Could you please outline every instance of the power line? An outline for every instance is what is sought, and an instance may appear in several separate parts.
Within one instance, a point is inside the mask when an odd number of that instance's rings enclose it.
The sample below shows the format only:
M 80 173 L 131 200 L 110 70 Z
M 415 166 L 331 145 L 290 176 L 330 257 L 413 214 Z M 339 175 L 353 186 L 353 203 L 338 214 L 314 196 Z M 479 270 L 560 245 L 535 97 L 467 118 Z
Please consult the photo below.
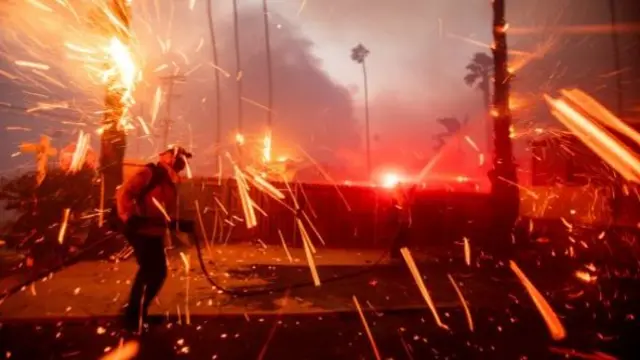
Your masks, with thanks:
M 180 74 L 173 75 L 159 77 L 165 87 L 166 86 L 168 88 L 166 92 L 166 117 L 164 123 L 163 146 L 165 149 L 168 145 L 168 139 L 171 126 L 173 122 L 171 118 L 171 105 L 173 100 L 182 96 L 178 94 L 174 94 L 174 85 L 178 82 L 183 82 L 187 79 L 184 75 Z

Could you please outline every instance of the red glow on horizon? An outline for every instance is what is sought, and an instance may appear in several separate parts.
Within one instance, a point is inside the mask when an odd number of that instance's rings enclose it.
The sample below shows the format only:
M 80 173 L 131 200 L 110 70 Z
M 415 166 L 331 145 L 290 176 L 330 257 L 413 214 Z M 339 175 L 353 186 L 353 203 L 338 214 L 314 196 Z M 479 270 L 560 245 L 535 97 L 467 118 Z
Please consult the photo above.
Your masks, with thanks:
M 385 172 L 382 176 L 381 178 L 380 185 L 385 188 L 390 189 L 395 187 L 402 181 L 402 177 L 398 174 L 393 172 Z

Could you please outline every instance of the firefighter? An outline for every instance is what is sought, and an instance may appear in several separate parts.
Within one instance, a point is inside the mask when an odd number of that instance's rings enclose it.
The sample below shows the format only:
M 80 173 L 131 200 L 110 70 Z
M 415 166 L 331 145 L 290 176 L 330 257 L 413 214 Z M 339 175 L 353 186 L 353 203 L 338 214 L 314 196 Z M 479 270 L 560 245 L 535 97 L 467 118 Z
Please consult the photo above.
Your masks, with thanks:
M 168 228 L 172 228 L 171 223 L 177 207 L 177 186 L 180 180 L 180 172 L 186 168 L 187 160 L 193 156 L 181 147 L 172 147 L 159 154 L 159 162 L 147 165 L 124 183 L 118 191 L 117 198 L 117 214 L 123 225 L 123 233 L 128 242 L 133 247 L 135 257 L 139 267 L 132 286 L 128 303 L 123 314 L 125 326 L 130 329 L 138 329 L 140 323 L 147 323 L 152 319 L 148 318 L 148 307 L 159 292 L 167 276 L 167 264 L 165 256 L 164 239 Z
M 411 201 L 416 189 L 416 184 L 407 189 L 403 184 L 399 183 L 394 188 L 394 193 L 392 199 L 391 217 L 392 221 L 396 227 L 396 231 L 392 243 L 390 251 L 390 256 L 392 260 L 398 260 L 402 258 L 400 249 L 407 246 L 410 236 L 410 229 L 412 224 Z

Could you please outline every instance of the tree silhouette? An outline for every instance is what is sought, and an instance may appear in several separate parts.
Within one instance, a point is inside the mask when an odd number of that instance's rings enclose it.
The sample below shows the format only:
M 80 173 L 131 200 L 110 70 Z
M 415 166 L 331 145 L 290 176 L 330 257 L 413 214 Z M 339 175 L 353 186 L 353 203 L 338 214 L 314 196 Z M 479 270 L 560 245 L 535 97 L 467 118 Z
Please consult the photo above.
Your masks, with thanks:
M 269 18 L 271 59 L 273 87 L 273 116 L 279 120 L 273 123 L 274 135 L 281 139 L 287 147 L 294 148 L 300 146 L 312 152 L 321 148 L 335 150 L 342 148 L 356 149 L 359 145 L 360 138 L 353 112 L 352 99 L 346 88 L 335 83 L 321 68 L 321 61 L 312 54 L 313 43 L 301 35 L 294 26 L 276 13 L 270 13 Z M 244 105 L 245 131 L 249 134 L 264 133 L 264 116 L 269 99 L 268 72 L 266 67 L 267 57 L 265 46 L 264 16 L 262 8 L 256 7 L 243 10 L 239 15 L 239 25 L 242 30 L 240 45 L 242 52 L 242 61 L 241 65 L 244 90 Z M 233 24 L 229 23 L 226 28 L 228 36 L 221 36 L 225 41 L 221 44 L 220 59 L 222 68 L 232 68 L 235 60 L 232 51 L 234 46 L 231 34 Z M 222 94 L 226 101 L 233 101 L 232 95 L 238 85 L 234 76 L 224 79 Z M 233 108 L 224 109 L 228 111 L 225 118 L 234 118 Z M 316 159 L 328 161 L 326 150 L 321 152 L 326 159 Z
M 489 119 L 488 114 L 491 107 L 491 79 L 494 73 L 494 59 L 487 54 L 479 52 L 474 55 L 471 61 L 466 67 L 468 72 L 464 79 L 465 82 L 468 86 L 475 87 L 480 90 L 483 96 L 483 101 L 487 115 L 482 118 L 485 122 L 484 126 L 487 144 L 486 147 L 488 152 L 490 152 L 492 148 L 493 132 L 492 123 Z
M 362 66 L 364 86 L 365 108 L 365 136 L 366 150 L 367 172 L 367 176 L 371 177 L 372 175 L 371 151 L 370 146 L 370 133 L 369 110 L 368 87 L 368 77 L 366 65 L 366 58 L 370 52 L 365 46 L 360 43 L 352 49 L 351 55 L 351 59 Z
M 5 240 L 10 247 L 29 251 L 32 256 L 48 258 L 59 255 L 53 249 L 60 248 L 58 237 L 65 208 L 70 210 L 69 224 L 62 246 L 77 245 L 83 242 L 86 237 L 86 229 L 95 217 L 89 216 L 95 213 L 95 171 L 88 166 L 76 173 L 70 174 L 61 169 L 52 169 L 40 186 L 37 185 L 34 172 L 29 172 L 4 181 L 0 187 L 0 200 L 3 204 L 4 210 L 15 212 L 16 216 L 12 221 L 8 222 L 6 230 L 9 235 Z
M 462 127 L 468 123 L 468 117 L 465 117 L 464 123 L 454 117 L 445 117 L 436 119 L 436 122 L 443 126 L 445 129 L 445 131 L 441 133 L 435 135 L 434 138 L 437 142 L 433 149 L 438 152 L 445 144 L 447 139 L 452 137 L 456 135 L 461 131 Z
M 491 78 L 493 75 L 493 59 L 485 53 L 475 53 L 471 61 L 466 67 L 468 71 L 467 75 L 463 78 L 466 84 L 471 87 L 475 87 L 482 92 L 484 105 L 487 112 L 490 108 L 491 102 Z

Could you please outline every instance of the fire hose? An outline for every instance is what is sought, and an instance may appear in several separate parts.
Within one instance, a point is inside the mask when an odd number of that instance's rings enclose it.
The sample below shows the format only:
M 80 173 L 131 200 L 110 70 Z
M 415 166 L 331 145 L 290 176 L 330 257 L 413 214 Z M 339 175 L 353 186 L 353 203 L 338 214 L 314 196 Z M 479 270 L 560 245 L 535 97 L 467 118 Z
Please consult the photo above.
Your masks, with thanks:
M 313 281 L 309 281 L 299 282 L 287 285 L 257 288 L 253 287 L 249 288 L 226 288 L 218 284 L 211 276 L 205 264 L 202 253 L 201 241 L 198 238 L 195 231 L 189 231 L 195 246 L 200 268 L 207 282 L 217 290 L 225 294 L 237 297 L 245 297 L 261 295 L 273 293 L 283 293 L 292 289 L 297 289 L 316 286 Z M 60 271 L 79 262 L 91 251 L 117 236 L 117 233 L 112 232 L 103 234 L 102 238 L 98 240 L 79 251 L 74 255 L 57 265 L 40 271 L 34 276 L 27 280 L 5 291 L 0 299 L 0 303 L 5 299 L 17 293 L 28 286 L 44 278 Z M 327 279 L 321 281 L 325 284 L 356 277 L 369 272 L 382 263 L 390 251 L 386 249 L 376 261 L 366 266 L 354 271 Z M 188 221 L 179 221 L 183 224 L 188 224 Z M 194 228 L 190 224 L 187 228 Z
M 280 286 L 254 288 L 256 287 L 246 288 L 248 287 L 229 289 L 221 286 L 212 278 L 207 270 L 202 254 L 202 250 L 199 239 L 193 236 L 197 255 L 201 270 L 204 275 L 206 280 L 216 289 L 225 294 L 237 297 L 245 297 L 275 293 L 284 293 L 290 290 L 316 286 L 313 281 L 306 281 Z M 322 281 L 324 284 L 356 277 L 369 272 L 375 267 L 381 264 L 384 260 L 390 251 L 386 249 L 376 261 L 360 269 L 338 276 L 333 277 Z

